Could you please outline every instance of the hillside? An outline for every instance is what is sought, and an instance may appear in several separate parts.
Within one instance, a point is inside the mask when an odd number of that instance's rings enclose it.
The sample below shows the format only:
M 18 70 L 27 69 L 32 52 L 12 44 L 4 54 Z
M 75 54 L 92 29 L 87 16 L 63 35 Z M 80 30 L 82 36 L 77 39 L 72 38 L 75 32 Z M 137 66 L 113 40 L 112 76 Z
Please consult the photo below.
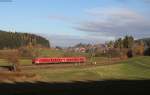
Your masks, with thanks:
M 0 30 L 0 49 L 7 48 L 12 48 L 10 49 L 14 48 L 18 48 L 19 47 L 28 45 L 29 43 L 33 45 L 40 45 L 46 47 L 50 47 L 49 41 L 43 37 L 33 34 L 25 33 L 13 32 L 9 32 Z
M 108 65 L 97 66 L 95 65 L 81 66 L 75 64 L 73 65 L 64 65 L 66 64 L 60 65 L 49 65 L 50 67 L 46 69 L 47 68 L 41 68 L 31 69 L 23 70 L 23 72 L 34 74 L 40 77 L 39 81 L 54 82 L 61 82 L 80 81 L 87 81 L 92 80 L 90 81 L 108 80 L 149 80 L 150 78 L 150 57 L 148 56 L 140 56 L 142 57 L 137 57 L 129 59 L 125 61 L 120 62 L 116 64 Z M 31 63 L 31 60 L 27 60 L 23 59 L 21 61 L 22 64 L 31 65 L 28 63 Z M 0 62 L 1 66 L 6 66 L 6 61 L 1 59 Z M 27 81 L 23 79 L 22 81 Z M 33 80 L 31 81 L 35 81 L 37 80 Z M 12 81 L 14 80 L 9 80 Z M 5 78 L 7 78 L 6 76 Z
M 142 56 L 144 57 L 138 57 L 132 58 L 128 60 L 120 62 L 117 64 L 112 65 L 98 66 L 85 67 L 85 68 L 76 66 L 74 67 L 64 68 L 46 69 L 42 69 L 30 70 L 27 72 L 31 72 L 41 76 L 42 78 L 43 79 L 49 82 L 56 81 L 62 82 L 75 81 L 79 81 L 96 80 L 137 80 L 150 79 L 150 61 L 149 59 L 150 57 L 144 56 L 146 57 Z
M 142 38 L 144 39 L 139 39 L 139 41 L 143 41 L 144 42 L 146 46 L 150 47 L 150 38 Z

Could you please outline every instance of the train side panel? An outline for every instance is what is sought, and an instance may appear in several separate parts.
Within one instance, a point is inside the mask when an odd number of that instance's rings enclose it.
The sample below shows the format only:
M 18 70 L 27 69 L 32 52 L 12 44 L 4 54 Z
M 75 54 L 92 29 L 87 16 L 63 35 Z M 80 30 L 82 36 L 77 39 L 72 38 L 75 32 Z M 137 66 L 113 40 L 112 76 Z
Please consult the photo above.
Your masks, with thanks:
M 87 60 L 86 59 L 85 57 L 66 57 L 64 58 L 37 58 L 32 60 L 32 63 L 35 64 L 39 64 L 50 63 L 48 64 L 57 63 L 83 63 Z

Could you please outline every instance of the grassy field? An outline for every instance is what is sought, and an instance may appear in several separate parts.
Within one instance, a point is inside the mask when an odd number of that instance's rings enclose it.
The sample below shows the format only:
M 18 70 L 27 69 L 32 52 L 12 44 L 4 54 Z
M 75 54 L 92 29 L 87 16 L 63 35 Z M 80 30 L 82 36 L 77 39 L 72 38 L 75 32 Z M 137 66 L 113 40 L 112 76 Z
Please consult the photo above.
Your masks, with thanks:
M 39 68 L 30 70 L 22 71 L 25 72 L 35 74 L 39 76 L 41 81 L 51 82 L 52 81 L 66 82 L 71 81 L 78 81 L 97 80 L 116 80 L 114 79 L 121 80 L 135 80 L 146 79 L 150 79 L 150 57 L 146 56 L 142 56 L 140 57 L 136 57 L 129 59 L 125 61 L 117 62 L 117 64 L 108 65 L 102 66 L 89 66 L 87 67 L 73 66 L 65 68 L 51 68 L 47 69 Z M 72 56 L 80 56 L 78 55 L 88 56 L 88 54 L 84 53 L 67 53 L 62 51 L 50 50 L 42 50 L 41 52 L 41 56 L 52 57 Z M 106 64 L 112 61 L 107 58 L 103 57 L 96 57 L 91 59 L 92 61 L 93 62 L 97 61 L 97 64 L 101 64 L 105 63 Z M 32 64 L 31 59 L 20 59 L 20 64 L 23 65 L 30 65 Z M 6 61 L 8 60 L 0 59 L 0 66 L 6 66 L 11 65 Z M 90 61 L 90 59 L 87 60 Z
M 117 79 L 126 80 L 137 80 L 146 79 L 150 79 L 150 57 L 136 57 L 131 59 L 130 59 L 126 61 L 121 62 L 117 64 L 112 65 L 100 66 L 84 68 L 76 67 L 75 65 L 75 67 L 56 69 L 40 69 L 32 70 L 28 71 L 39 75 L 40 75 L 43 80 L 48 81 L 57 81 L 62 82 L 75 81 L 79 81 L 96 80 L 113 80 Z
M 65 52 L 61 50 L 57 50 L 43 49 L 37 49 L 38 53 L 39 51 L 40 56 L 38 57 L 64 57 L 77 56 L 77 57 L 82 56 L 86 56 L 87 58 L 88 54 L 86 53 L 78 53 L 80 52 L 75 53 L 69 52 Z M 32 63 L 31 59 L 23 58 L 22 58 L 18 61 L 20 61 L 20 65 L 32 65 Z M 10 64 L 6 61 L 8 60 L 2 59 L 0 59 L 0 66 L 9 66 Z M 3 52 L 4 54 L 7 53 L 7 50 L 0 50 L 0 52 Z
M 77 56 L 77 57 L 80 56 L 87 56 L 85 57 L 89 56 L 88 53 L 84 53 L 80 52 L 82 53 L 78 52 L 67 52 L 60 50 L 55 50 L 41 49 L 36 49 L 39 51 L 40 55 L 40 57 L 64 57 Z
M 37 50 L 40 52 L 40 57 L 62 57 L 64 53 L 63 51 L 59 50 L 52 50 L 42 49 Z
M 23 65 L 32 65 L 32 60 L 30 59 L 20 59 L 20 64 Z M 12 64 L 8 63 L 8 61 L 4 59 L 0 59 L 0 66 L 10 66 Z
M 131 92 L 135 94 L 141 93 L 145 93 L 147 90 L 149 93 L 150 83 L 150 57 L 146 56 L 142 56 L 140 57 L 136 57 L 129 59 L 125 61 L 119 62 L 116 64 L 112 64 L 100 66 L 95 65 L 89 66 L 75 66 L 60 68 L 49 68 L 45 69 L 41 68 L 37 68 L 23 71 L 19 73 L 7 72 L 0 72 L 0 93 L 4 95 L 21 95 L 19 94 L 26 95 L 41 95 L 41 93 L 45 95 L 52 95 L 50 94 L 57 95 L 98 95 L 104 93 L 116 94 L 116 93 L 120 94 L 121 93 L 131 94 Z M 23 64 L 30 64 L 29 60 L 23 60 L 24 59 L 21 60 Z M 98 61 L 105 59 L 103 58 L 96 58 L 94 59 Z M 4 60 L 0 60 L 0 62 L 4 62 L 8 63 Z

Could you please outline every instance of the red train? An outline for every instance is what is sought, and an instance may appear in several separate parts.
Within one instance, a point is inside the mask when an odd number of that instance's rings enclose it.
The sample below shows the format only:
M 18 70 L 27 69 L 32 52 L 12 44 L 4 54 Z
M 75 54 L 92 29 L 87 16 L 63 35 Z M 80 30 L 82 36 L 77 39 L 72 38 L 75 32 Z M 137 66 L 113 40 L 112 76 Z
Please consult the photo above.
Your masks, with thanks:
M 86 58 L 84 57 L 64 57 L 62 58 L 37 58 L 32 60 L 32 63 L 35 64 L 43 64 L 48 63 L 46 64 L 60 63 L 82 63 L 86 62 Z

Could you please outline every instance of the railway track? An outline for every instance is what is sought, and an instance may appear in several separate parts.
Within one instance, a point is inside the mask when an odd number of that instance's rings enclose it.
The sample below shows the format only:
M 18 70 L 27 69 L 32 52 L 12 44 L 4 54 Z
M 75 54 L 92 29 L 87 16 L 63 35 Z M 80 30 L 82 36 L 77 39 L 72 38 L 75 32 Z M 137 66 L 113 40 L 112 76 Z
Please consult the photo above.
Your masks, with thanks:
M 61 68 L 59 69 L 64 68 L 77 67 L 85 67 L 86 65 L 86 67 L 90 65 L 84 64 L 85 65 L 81 64 L 45 64 L 43 65 L 23 65 L 19 67 L 21 70 L 27 70 L 40 69 L 55 69 L 59 68 L 57 69 Z M 12 66 L 0 66 L 0 71 L 10 71 L 11 67 Z
M 109 62 L 99 63 L 95 63 L 97 64 L 93 63 L 94 64 L 88 63 L 77 63 L 71 64 L 73 63 L 69 64 L 50 64 L 36 65 L 24 65 L 20 66 L 21 71 L 22 70 L 26 70 L 41 69 L 61 69 L 74 67 L 75 68 L 85 68 L 92 67 L 101 66 L 110 65 L 119 64 L 117 63 L 121 61 L 115 61 L 108 63 Z M 9 66 L 0 66 L 0 71 L 9 71 L 11 67 Z
M 62 67 L 62 69 L 66 68 L 77 67 L 86 67 L 90 65 L 84 64 L 52 64 L 48 65 L 50 64 L 46 64 L 44 65 L 28 65 L 19 67 L 23 70 L 27 70 L 38 69 L 61 69 Z

